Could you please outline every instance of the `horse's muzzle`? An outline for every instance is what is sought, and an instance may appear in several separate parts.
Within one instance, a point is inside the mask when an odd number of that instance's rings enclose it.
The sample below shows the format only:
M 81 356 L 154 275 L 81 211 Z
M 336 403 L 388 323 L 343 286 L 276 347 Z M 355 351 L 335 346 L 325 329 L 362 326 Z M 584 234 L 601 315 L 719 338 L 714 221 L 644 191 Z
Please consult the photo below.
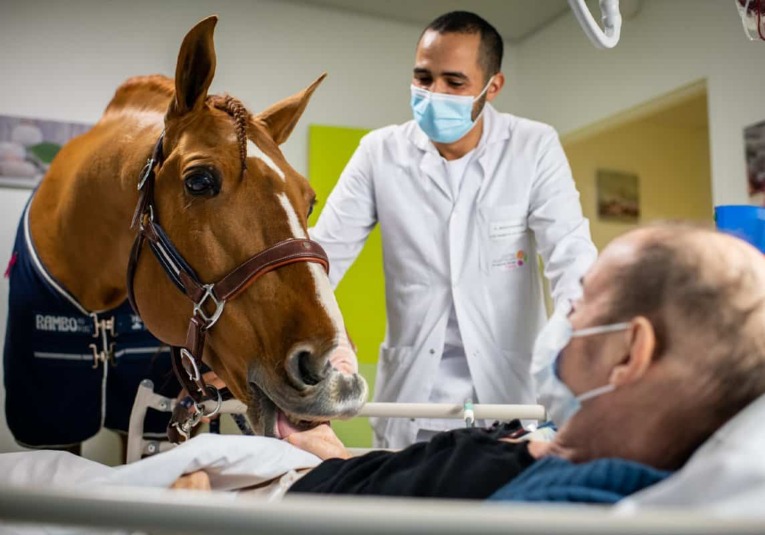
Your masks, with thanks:
M 265 434 L 284 437 L 283 429 L 288 428 L 293 432 L 308 428 L 331 419 L 346 419 L 354 416 L 367 401 L 368 387 L 365 379 L 359 373 L 348 373 L 346 368 L 341 371 L 335 368 L 329 356 L 311 360 L 306 354 L 296 351 L 286 365 L 288 381 L 281 377 L 270 377 L 264 374 L 264 370 L 257 365 L 250 368 L 249 381 L 253 402 L 248 413 L 255 429 L 262 428 Z M 277 431 L 281 426 L 282 432 Z

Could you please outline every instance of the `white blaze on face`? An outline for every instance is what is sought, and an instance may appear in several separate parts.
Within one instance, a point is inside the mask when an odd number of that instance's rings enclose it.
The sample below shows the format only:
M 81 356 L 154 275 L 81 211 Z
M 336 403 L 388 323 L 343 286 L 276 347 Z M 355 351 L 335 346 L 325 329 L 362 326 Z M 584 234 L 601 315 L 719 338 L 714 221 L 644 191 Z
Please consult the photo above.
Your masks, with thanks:
M 335 335 L 337 346 L 330 357 L 330 362 L 334 368 L 343 373 L 353 374 L 358 372 L 358 365 L 355 353 L 352 348 L 345 329 L 343 319 L 328 277 L 322 266 L 313 262 L 307 262 L 311 274 L 315 284 L 317 298 L 326 312 L 335 330 Z M 295 238 L 304 239 L 308 238 L 288 197 L 283 193 L 278 193 L 277 197 L 287 215 L 291 231 Z
M 260 150 L 260 149 L 253 141 L 248 139 L 247 142 L 247 158 L 257 158 L 264 162 L 271 169 L 285 182 L 285 174 L 274 162 L 270 157 Z

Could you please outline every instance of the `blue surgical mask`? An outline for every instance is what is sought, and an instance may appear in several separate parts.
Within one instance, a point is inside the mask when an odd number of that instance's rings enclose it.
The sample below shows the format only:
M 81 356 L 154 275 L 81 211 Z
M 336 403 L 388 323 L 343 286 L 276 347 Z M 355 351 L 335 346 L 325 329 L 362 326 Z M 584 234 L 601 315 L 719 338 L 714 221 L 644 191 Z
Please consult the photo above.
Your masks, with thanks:
M 453 143 L 464 137 L 473 127 L 478 119 L 472 120 L 473 104 L 482 97 L 488 89 L 491 78 L 479 95 L 475 97 L 436 93 L 411 85 L 411 103 L 414 119 L 419 126 L 432 141 L 440 143 Z
M 610 384 L 591 390 L 576 396 L 560 378 L 558 368 L 561 353 L 573 338 L 582 337 L 625 330 L 631 325 L 627 322 L 592 327 L 578 330 L 574 330 L 568 318 L 568 309 L 557 309 L 537 338 L 532 359 L 531 371 L 536 386 L 539 402 L 546 407 L 549 417 L 559 428 L 581 409 L 582 402 L 613 391 L 616 387 Z

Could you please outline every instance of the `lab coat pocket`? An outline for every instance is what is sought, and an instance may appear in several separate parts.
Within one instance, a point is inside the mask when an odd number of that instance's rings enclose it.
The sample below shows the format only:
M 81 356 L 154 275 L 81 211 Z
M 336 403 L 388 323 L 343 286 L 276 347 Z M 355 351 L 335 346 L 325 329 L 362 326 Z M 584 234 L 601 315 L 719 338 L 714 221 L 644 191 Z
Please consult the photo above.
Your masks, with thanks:
M 483 224 L 481 246 L 481 262 L 484 273 L 491 275 L 499 275 L 528 269 L 529 243 L 526 207 L 522 205 L 504 205 L 482 210 L 484 219 Z

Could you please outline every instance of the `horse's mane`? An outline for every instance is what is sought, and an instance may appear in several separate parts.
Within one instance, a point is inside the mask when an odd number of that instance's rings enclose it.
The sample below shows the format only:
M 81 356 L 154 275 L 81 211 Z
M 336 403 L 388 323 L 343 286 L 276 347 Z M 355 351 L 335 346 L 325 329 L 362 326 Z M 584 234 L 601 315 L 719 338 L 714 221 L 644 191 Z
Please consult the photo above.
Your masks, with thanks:
M 239 148 L 242 174 L 246 168 L 247 148 L 247 141 L 248 137 L 247 132 L 250 114 L 242 102 L 235 98 L 229 95 L 212 95 L 207 98 L 207 103 L 219 110 L 223 111 L 229 115 L 234 120 Z
M 113 98 L 107 107 L 106 112 L 114 111 L 128 107 L 150 108 L 157 108 L 157 111 L 164 111 L 167 107 L 169 99 L 175 95 L 175 82 L 167 76 L 155 74 L 151 75 L 131 77 L 118 87 Z M 246 165 L 247 145 L 247 132 L 250 113 L 241 101 L 229 95 L 208 95 L 207 100 L 207 105 L 224 112 L 232 118 L 235 124 L 242 168 L 243 173 Z M 136 93 L 147 93 L 136 98 Z

